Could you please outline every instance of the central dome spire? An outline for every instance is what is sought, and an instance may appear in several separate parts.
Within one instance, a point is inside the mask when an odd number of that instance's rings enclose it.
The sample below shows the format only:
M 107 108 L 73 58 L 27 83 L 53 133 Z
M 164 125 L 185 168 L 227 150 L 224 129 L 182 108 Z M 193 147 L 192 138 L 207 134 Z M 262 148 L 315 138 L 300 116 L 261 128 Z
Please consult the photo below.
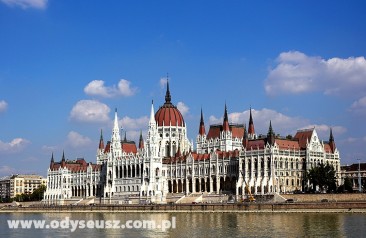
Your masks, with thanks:
M 165 102 L 159 109 L 156 113 L 155 115 L 155 119 L 157 123 L 158 126 L 185 126 L 184 120 L 182 115 L 178 108 L 171 102 L 171 96 L 169 86 L 168 76 L 167 78 L 167 86 L 165 98 Z
M 167 104 L 171 104 L 171 96 L 169 88 L 169 83 L 168 74 L 167 76 L 167 88 L 165 98 L 165 103 Z

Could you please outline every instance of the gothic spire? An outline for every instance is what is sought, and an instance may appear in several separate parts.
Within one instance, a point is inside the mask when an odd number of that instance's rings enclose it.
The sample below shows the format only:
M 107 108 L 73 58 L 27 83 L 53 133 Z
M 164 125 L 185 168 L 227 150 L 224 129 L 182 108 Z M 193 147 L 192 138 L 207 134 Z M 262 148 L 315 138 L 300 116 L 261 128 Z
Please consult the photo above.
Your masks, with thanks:
M 101 128 L 100 140 L 99 145 L 99 149 L 102 149 L 100 150 L 104 149 L 104 142 L 103 137 L 102 130 Z
M 244 123 L 244 133 L 242 143 L 242 144 L 245 149 L 248 145 L 248 136 L 246 126 Z
M 224 115 L 223 126 L 223 130 L 225 131 L 229 131 L 229 125 L 227 111 L 226 101 L 225 104 L 225 110 Z
M 124 142 L 127 142 L 127 134 L 125 130 L 124 138 Z
M 143 149 L 144 147 L 144 143 L 142 133 L 142 131 L 140 131 L 139 145 L 139 149 Z
M 63 162 L 65 162 L 65 157 L 64 152 L 63 150 L 62 161 Z
M 332 128 L 330 128 L 330 133 L 329 142 L 334 142 L 334 136 L 333 138 Z
M 330 131 L 329 144 L 332 151 L 334 154 L 334 152 L 336 148 L 336 147 L 332 131 L 332 128 L 330 128 Z
M 250 106 L 250 116 L 249 121 L 248 134 L 252 136 L 254 136 L 255 132 L 253 120 L 252 115 L 252 110 Z
M 54 163 L 54 156 L 52 151 L 51 162 L 52 163 Z
M 155 124 L 155 111 L 154 113 L 153 99 L 152 101 L 151 108 L 150 119 L 149 123 L 151 124 Z
M 204 123 L 203 114 L 202 107 L 201 109 L 201 115 L 200 122 L 199 131 L 199 135 L 205 135 L 205 127 Z
M 267 141 L 270 145 L 274 145 L 275 139 L 275 134 L 272 128 L 271 120 L 270 119 L 269 129 L 267 135 Z

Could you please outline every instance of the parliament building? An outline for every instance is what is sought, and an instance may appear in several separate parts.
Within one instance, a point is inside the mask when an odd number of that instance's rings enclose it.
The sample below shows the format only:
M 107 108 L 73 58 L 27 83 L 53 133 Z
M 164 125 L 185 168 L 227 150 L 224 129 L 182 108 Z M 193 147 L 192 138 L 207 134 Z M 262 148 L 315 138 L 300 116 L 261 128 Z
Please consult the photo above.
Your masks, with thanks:
M 44 195 L 44 202 L 51 204 L 67 204 L 67 201 L 77 201 L 94 198 L 100 201 L 117 203 L 131 198 L 158 203 L 166 203 L 168 198 L 196 196 L 200 194 L 217 195 L 225 194 L 234 196 L 238 199 L 243 198 L 249 194 L 256 195 L 268 195 L 308 190 L 309 182 L 306 177 L 306 171 L 321 163 L 333 166 L 336 171 L 338 186 L 340 182 L 340 157 L 331 129 L 328 141 L 324 141 L 319 138 L 315 128 L 300 130 L 293 136 L 283 137 L 276 135 L 269 117 L 268 133 L 257 136 L 251 111 L 248 125 L 229 123 L 226 104 L 222 123 L 209 126 L 207 134 L 202 110 L 195 147 L 187 138 L 187 126 L 181 113 L 172 101 L 168 82 L 164 102 L 156 112 L 152 103 L 147 133 L 144 138 L 141 132 L 138 144 L 121 137 L 117 111 L 115 111 L 114 124 L 110 140 L 105 142 L 101 132 L 95 163 L 87 162 L 83 159 L 67 160 L 64 154 L 59 162 L 55 162 L 53 153 L 47 175 L 47 189 Z

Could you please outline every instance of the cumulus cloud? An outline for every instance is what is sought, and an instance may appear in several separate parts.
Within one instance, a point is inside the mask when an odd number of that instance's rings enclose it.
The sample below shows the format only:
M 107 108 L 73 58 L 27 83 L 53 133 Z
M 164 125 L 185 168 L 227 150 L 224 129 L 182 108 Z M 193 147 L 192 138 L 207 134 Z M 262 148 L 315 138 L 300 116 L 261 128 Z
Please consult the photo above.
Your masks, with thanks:
M 366 87 L 366 59 L 362 57 L 336 58 L 324 59 L 320 57 L 308 56 L 302 52 L 294 51 L 290 51 L 281 53 L 276 60 L 277 64 L 274 68 L 270 70 L 265 81 L 265 90 L 268 95 L 291 94 L 297 94 L 318 91 L 328 95 L 350 95 L 359 97 L 364 94 Z
M 94 80 L 89 83 L 84 89 L 84 91 L 87 95 L 96 96 L 107 97 L 109 98 L 119 96 L 124 96 L 126 97 L 131 96 L 135 94 L 137 90 L 137 88 L 133 87 L 131 87 L 131 82 L 127 80 L 123 79 L 121 79 L 118 84 L 116 87 L 116 85 L 110 86 L 105 86 L 105 82 L 102 80 Z
M 299 117 L 294 117 L 288 116 L 284 114 L 270 109 L 265 108 L 258 110 L 252 109 L 252 113 L 256 134 L 262 134 L 266 135 L 268 131 L 269 121 L 271 120 L 273 129 L 275 133 L 280 135 L 285 136 L 289 134 L 294 135 L 298 129 L 311 128 L 315 127 L 319 135 L 322 139 L 327 140 L 329 136 L 330 127 L 326 125 L 319 125 L 311 124 L 308 119 L 303 118 Z M 247 111 L 229 113 L 228 115 L 230 123 L 234 123 L 245 124 L 248 126 L 249 120 L 250 110 L 245 110 Z M 209 124 L 221 124 L 223 121 L 223 117 L 219 118 L 212 115 L 209 118 Z M 341 134 L 345 132 L 346 128 L 339 126 L 333 126 L 332 129 L 334 134 Z
M 320 138 L 324 138 L 324 140 L 327 140 L 329 138 L 330 128 L 332 128 L 332 131 L 333 135 L 339 135 L 343 134 L 348 130 L 344 127 L 340 126 L 331 126 L 323 124 L 309 124 L 299 129 L 315 128 Z
M 30 141 L 27 140 L 22 138 L 16 138 L 9 142 L 4 142 L 0 141 L 0 154 L 1 152 L 6 153 L 16 153 L 22 151 L 29 143 L 30 145 Z
M 95 100 L 80 100 L 75 104 L 70 113 L 70 119 L 82 122 L 105 122 L 110 120 L 108 115 L 110 111 L 110 108 L 105 104 Z
M 79 133 L 74 131 L 70 131 L 68 134 L 67 139 L 67 144 L 74 148 L 78 148 L 88 146 L 92 144 L 92 140 L 89 138 L 80 134 Z
M 135 130 L 146 129 L 149 121 L 149 117 L 145 116 L 138 118 L 131 118 L 127 116 L 125 116 L 119 121 L 119 125 L 120 125 L 126 130 Z
M 45 9 L 47 5 L 48 0 L 1 0 L 1 2 L 2 2 L 9 6 L 13 6 L 20 7 L 24 9 L 31 8 L 41 9 Z
M 183 116 L 187 115 L 187 114 L 189 111 L 189 107 L 182 102 L 178 102 L 177 105 L 178 110 L 180 111 Z
M 363 97 L 359 99 L 354 102 L 353 103 L 350 108 L 351 111 L 357 113 L 366 113 L 366 96 L 364 97 Z
M 6 101 L 2 100 L 0 102 L 0 112 L 2 112 L 6 111 L 7 107 L 8 107 L 8 103 Z
M 8 176 L 14 174 L 16 174 L 16 169 L 6 165 L 2 165 L 4 166 L 0 166 L 0 176 Z
M 119 125 L 121 125 L 123 129 L 122 135 L 121 135 L 123 139 L 125 132 L 128 140 L 133 140 L 137 142 L 139 138 L 141 132 L 145 135 L 147 131 L 147 127 L 149 119 L 147 116 L 145 116 L 138 118 L 131 118 L 127 116 L 125 116 L 119 121 Z
M 168 77 L 162 77 L 161 79 L 160 77 L 159 85 L 160 83 L 160 88 L 163 89 L 165 88 L 168 80 Z

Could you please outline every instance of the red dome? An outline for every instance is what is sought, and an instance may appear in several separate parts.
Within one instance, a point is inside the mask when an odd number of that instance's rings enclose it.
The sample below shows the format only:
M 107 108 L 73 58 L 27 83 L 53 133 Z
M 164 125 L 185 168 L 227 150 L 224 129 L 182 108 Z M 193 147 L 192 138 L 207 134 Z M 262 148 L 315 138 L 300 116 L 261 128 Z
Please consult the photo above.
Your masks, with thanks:
M 184 124 L 184 120 L 182 115 L 180 111 L 172 104 L 165 103 L 162 107 L 159 108 L 155 115 L 155 119 L 159 127 L 160 126 L 170 126 L 183 126 Z
M 171 97 L 169 89 L 169 82 L 167 82 L 167 88 L 164 105 L 159 108 L 155 115 L 155 119 L 159 127 L 160 126 L 171 126 L 179 126 L 183 127 L 184 125 L 184 120 L 182 115 L 180 111 L 171 102 Z

